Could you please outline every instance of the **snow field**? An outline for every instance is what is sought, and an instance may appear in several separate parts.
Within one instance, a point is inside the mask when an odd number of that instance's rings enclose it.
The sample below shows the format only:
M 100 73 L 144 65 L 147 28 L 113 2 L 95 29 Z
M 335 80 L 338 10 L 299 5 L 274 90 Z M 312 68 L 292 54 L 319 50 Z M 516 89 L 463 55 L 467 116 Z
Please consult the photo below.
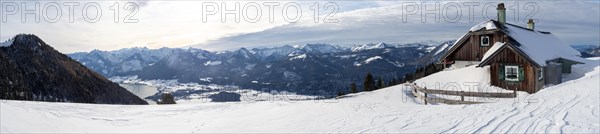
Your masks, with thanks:
M 154 105 L 134 106 L 33 102 L 12 101 L 2 100 L 0 104 L 0 133 L 75 133 L 90 132 L 97 133 L 120 132 L 180 132 L 184 133 L 203 132 L 331 132 L 371 133 L 396 132 L 410 133 L 414 132 L 425 133 L 529 133 L 600 133 L 600 112 L 599 107 L 600 99 L 600 73 L 599 60 L 595 59 L 574 67 L 574 72 L 568 77 L 570 80 L 558 85 L 548 87 L 535 94 L 523 98 L 511 99 L 502 99 L 497 102 L 472 105 L 422 105 L 418 100 L 406 95 L 410 88 L 400 85 L 373 91 L 347 95 L 337 99 L 321 100 L 293 101 L 220 103 L 183 104 L 173 105 Z

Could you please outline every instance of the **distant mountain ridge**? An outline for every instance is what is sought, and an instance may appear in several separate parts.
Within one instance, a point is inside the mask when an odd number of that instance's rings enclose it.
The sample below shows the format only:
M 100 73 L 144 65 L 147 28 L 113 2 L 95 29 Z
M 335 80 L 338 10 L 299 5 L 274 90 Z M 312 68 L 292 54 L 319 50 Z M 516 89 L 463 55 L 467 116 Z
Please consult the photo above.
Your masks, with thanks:
M 8 42 L 3 43 L 0 47 L 0 78 L 0 99 L 23 100 L 47 101 L 58 102 L 94 103 L 109 104 L 146 104 L 148 103 L 123 88 L 84 66 L 67 56 L 58 52 L 35 35 L 20 34 L 16 36 Z
M 576 49 L 580 52 L 582 57 L 586 58 L 587 57 L 600 57 L 600 46 L 598 45 L 573 45 L 572 47 Z
M 430 53 L 439 46 L 426 45 L 418 43 L 403 44 L 373 43 L 346 47 L 328 44 L 309 44 L 292 46 L 288 45 L 266 48 L 242 48 L 233 51 L 213 52 L 195 48 L 184 49 L 180 48 L 164 48 L 158 49 L 136 48 L 112 51 L 97 51 L 69 54 L 72 58 L 108 77 L 137 75 L 140 79 L 176 79 L 180 82 L 192 82 L 204 84 L 236 85 L 244 88 L 299 92 L 305 94 L 324 92 L 334 92 L 330 90 L 346 90 L 352 81 L 360 85 L 362 79 L 366 73 L 370 72 L 387 80 L 400 77 L 429 62 L 436 61 L 436 56 Z M 210 77 L 210 82 L 204 80 Z

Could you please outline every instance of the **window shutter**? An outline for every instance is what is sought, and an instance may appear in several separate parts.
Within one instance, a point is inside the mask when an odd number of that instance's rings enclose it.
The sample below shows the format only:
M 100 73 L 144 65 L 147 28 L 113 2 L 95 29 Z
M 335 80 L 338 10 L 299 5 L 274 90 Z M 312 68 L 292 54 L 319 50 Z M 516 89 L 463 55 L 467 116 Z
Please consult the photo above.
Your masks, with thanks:
M 504 79 L 505 77 L 505 66 L 501 64 L 500 63 L 498 70 L 498 72 L 499 80 L 503 80 L 502 81 L 506 79 Z
M 518 71 L 519 82 L 520 81 L 524 81 L 525 79 L 524 75 L 525 75 L 524 69 L 523 66 L 519 66 Z

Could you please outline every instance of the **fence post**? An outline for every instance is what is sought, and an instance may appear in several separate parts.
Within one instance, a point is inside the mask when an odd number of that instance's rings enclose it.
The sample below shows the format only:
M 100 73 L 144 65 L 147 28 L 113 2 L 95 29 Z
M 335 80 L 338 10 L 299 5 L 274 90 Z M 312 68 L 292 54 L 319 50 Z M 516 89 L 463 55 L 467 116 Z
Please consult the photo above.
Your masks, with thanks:
M 416 88 L 418 87 L 413 86 L 413 91 L 414 93 L 418 93 Z
M 427 105 L 427 92 L 424 92 L 424 104 Z M 425 87 L 424 90 L 425 91 L 428 89 Z
M 461 91 L 461 101 L 464 101 L 464 91 Z

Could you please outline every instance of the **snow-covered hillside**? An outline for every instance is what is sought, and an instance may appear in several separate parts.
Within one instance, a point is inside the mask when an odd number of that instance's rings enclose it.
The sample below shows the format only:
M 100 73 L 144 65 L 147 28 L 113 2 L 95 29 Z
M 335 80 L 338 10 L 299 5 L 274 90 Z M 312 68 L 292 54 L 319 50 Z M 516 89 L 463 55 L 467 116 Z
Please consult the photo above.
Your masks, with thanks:
M 407 94 L 410 88 L 400 85 L 369 92 L 347 95 L 342 98 L 316 101 L 271 101 L 224 103 L 211 103 L 168 105 L 131 106 L 57 103 L 9 101 L 4 100 L 0 104 L 1 113 L 0 124 L 2 133 L 45 133 L 92 132 L 96 133 L 111 132 L 182 132 L 186 133 L 197 132 L 356 132 L 413 132 L 430 133 L 434 132 L 463 133 L 565 133 L 600 133 L 600 84 L 600 75 L 599 58 L 574 67 L 574 72 L 565 77 L 567 81 L 562 84 L 548 87 L 533 95 L 521 96 L 516 99 L 502 99 L 497 102 L 472 105 L 424 105 Z

